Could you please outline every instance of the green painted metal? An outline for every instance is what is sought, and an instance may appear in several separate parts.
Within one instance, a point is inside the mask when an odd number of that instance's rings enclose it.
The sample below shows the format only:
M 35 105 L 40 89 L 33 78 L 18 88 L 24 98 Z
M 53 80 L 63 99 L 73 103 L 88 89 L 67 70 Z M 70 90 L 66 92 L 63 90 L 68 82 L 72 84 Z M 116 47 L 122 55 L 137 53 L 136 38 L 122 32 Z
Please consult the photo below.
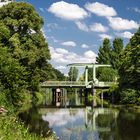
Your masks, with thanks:
M 93 86 L 90 82 L 86 84 L 84 83 L 86 82 L 80 82 L 66 81 L 48 81 L 41 83 L 40 87 L 41 86 L 42 88 L 57 87 L 82 87 L 91 88 Z M 95 83 L 94 86 L 94 87 L 99 88 L 108 88 L 114 84 L 114 82 L 97 82 L 99 83 Z
M 111 67 L 111 65 L 102 64 L 88 63 L 71 63 L 73 64 L 69 64 L 66 66 L 75 67 L 85 67 L 85 85 L 87 85 L 89 83 L 88 78 L 88 68 L 93 68 L 93 79 L 92 77 L 93 81 L 92 79 L 93 85 L 94 85 L 99 82 L 97 78 L 96 77 L 96 68 L 101 67 Z

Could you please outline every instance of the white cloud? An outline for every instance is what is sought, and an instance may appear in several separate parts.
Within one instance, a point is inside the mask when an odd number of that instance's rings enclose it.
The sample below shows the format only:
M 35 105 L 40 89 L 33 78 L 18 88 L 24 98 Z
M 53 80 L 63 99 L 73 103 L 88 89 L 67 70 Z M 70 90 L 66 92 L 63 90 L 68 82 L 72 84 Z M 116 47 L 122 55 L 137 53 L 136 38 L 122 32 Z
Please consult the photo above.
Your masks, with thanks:
M 61 45 L 74 47 L 76 46 L 76 43 L 73 41 L 65 41 L 67 42 L 62 42 Z
M 86 9 L 91 12 L 99 16 L 106 16 L 104 17 L 116 16 L 117 14 L 117 13 L 113 7 L 109 7 L 109 6 L 102 3 L 96 2 L 94 3 L 87 3 L 85 6 Z
M 118 33 L 117 35 L 122 37 L 125 38 L 129 39 L 135 34 L 133 34 L 130 32 L 126 31 L 122 33 Z
M 78 21 L 76 22 L 75 22 L 78 28 L 83 31 L 88 32 L 89 30 L 88 26 L 86 24 L 79 21 Z
M 66 54 L 70 53 L 65 49 L 59 48 L 58 48 L 56 50 L 57 53 Z
M 57 17 L 62 18 L 60 19 L 71 20 L 76 20 L 83 19 L 88 16 L 88 14 L 84 9 L 79 7 L 77 4 L 73 4 L 62 1 L 58 1 L 60 2 L 53 3 L 49 8 L 48 11 L 52 13 Z
M 111 27 L 115 30 L 119 30 L 117 31 L 122 30 L 126 30 L 137 29 L 139 27 L 138 23 L 133 20 L 123 19 L 119 17 L 108 17 L 110 27 Z
M 75 22 L 78 28 L 83 31 L 88 32 L 90 31 L 95 32 L 107 32 L 108 30 L 108 28 L 104 26 L 100 23 L 93 23 L 93 24 L 89 26 L 84 23 L 83 23 L 79 21 Z
M 91 59 L 96 58 L 97 55 L 92 51 L 90 49 L 88 52 L 87 50 L 84 54 L 85 57 Z
M 67 68 L 64 66 L 60 66 L 62 65 L 58 66 L 57 65 L 56 69 L 63 70 Z
M 86 44 L 82 44 L 81 47 L 85 49 L 88 49 L 89 47 L 90 46 Z
M 65 49 L 59 48 L 48 47 L 50 48 L 50 50 L 52 58 L 52 62 L 53 62 L 58 65 L 58 64 L 62 65 L 62 64 L 77 63 L 84 63 L 82 62 L 89 63 L 95 63 L 96 61 L 96 56 L 97 56 L 94 52 L 90 50 L 85 52 L 85 53 L 80 55 L 73 52 L 71 52 Z
M 90 30 L 94 32 L 107 32 L 108 30 L 108 28 L 104 26 L 100 23 L 95 23 L 91 25 L 90 26 Z
M 114 38 L 110 35 L 104 34 L 99 34 L 99 36 L 101 39 L 102 40 L 106 38 L 110 39 Z

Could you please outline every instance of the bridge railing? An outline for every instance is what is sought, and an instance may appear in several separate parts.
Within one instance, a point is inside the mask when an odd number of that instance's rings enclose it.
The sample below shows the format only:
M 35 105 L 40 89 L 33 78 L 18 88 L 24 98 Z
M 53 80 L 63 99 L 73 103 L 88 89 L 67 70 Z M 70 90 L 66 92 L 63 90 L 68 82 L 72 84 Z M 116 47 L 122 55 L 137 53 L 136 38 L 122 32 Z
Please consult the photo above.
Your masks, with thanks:
M 58 86 L 56 87 L 63 86 L 70 86 L 68 87 L 81 86 L 92 87 L 92 83 L 91 85 L 92 81 L 88 82 L 90 83 L 86 83 L 83 81 L 47 81 L 40 84 L 42 85 L 40 86 L 45 87 L 49 87 L 53 86 L 51 87 L 55 86 L 53 87 Z M 96 82 L 93 84 L 95 87 L 109 87 L 113 85 L 115 83 L 113 82 L 103 82 L 101 81 L 99 82 L 100 81 Z
M 85 82 L 79 81 L 48 81 L 44 82 L 40 85 L 43 86 L 84 86 L 85 84 Z
M 115 82 L 105 82 L 99 81 L 101 82 L 95 83 L 95 86 L 103 87 L 107 86 L 108 87 L 112 86 L 114 83 Z

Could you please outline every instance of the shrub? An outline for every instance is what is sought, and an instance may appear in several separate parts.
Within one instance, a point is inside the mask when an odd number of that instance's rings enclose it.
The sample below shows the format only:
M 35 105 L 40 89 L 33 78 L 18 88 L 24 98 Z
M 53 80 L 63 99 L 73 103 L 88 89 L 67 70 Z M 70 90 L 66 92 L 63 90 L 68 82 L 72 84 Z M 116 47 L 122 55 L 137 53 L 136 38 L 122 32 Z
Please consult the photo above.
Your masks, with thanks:
M 121 103 L 130 104 L 138 103 L 137 102 L 138 95 L 136 90 L 134 89 L 125 89 L 123 90 L 122 91 L 120 95 L 121 95 Z

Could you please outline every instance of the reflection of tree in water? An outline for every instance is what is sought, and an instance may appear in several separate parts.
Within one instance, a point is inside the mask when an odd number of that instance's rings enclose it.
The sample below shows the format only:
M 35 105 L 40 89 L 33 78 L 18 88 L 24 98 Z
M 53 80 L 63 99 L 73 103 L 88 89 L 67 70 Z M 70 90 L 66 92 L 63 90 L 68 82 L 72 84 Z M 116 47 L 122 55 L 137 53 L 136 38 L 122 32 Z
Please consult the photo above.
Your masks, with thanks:
M 100 127 L 111 127 L 114 122 L 114 119 L 112 114 L 99 114 L 96 120 L 97 125 Z
M 122 140 L 140 140 L 140 113 L 136 113 L 135 111 L 121 110 L 117 120 L 118 126 L 118 130 L 120 134 Z
M 114 124 L 115 122 L 112 114 L 99 114 L 99 115 L 96 120 L 96 122 L 99 128 L 100 127 L 107 127 L 111 129 L 110 131 L 104 132 L 99 132 L 100 136 L 100 138 L 102 138 L 104 140 L 109 140 L 114 137 L 113 134 L 112 128 L 113 130 L 115 126 Z
M 35 107 L 31 109 L 30 110 L 19 114 L 19 117 L 25 124 L 26 125 L 28 126 L 30 132 L 34 133 L 41 136 L 46 137 L 50 136 L 52 133 L 52 129 L 49 128 L 49 122 L 45 121 L 42 120 L 42 116 L 38 113 L 38 111 L 36 107 Z

